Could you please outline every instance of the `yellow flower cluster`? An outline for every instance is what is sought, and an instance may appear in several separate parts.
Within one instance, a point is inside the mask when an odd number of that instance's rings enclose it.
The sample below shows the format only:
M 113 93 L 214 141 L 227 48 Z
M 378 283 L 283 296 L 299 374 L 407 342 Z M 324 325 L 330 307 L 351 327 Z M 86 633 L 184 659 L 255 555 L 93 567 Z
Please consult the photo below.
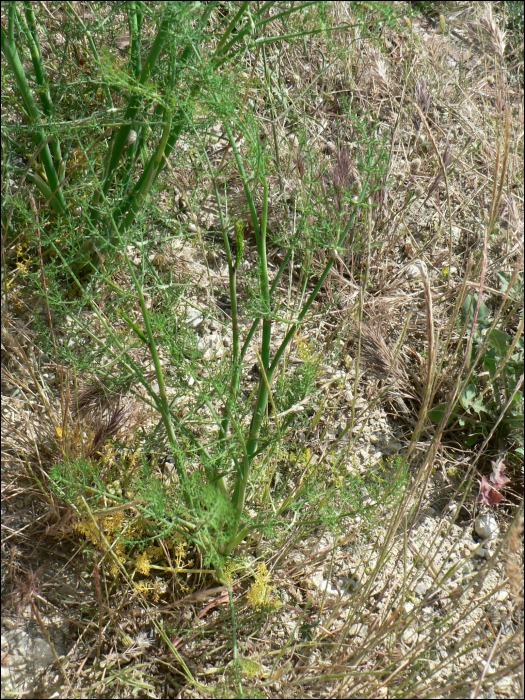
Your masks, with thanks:
M 255 581 L 248 592 L 248 601 L 251 606 L 257 610 L 265 608 L 276 609 L 280 607 L 280 602 L 273 594 L 275 586 L 270 585 L 271 575 L 268 571 L 264 562 L 258 565 Z
M 98 525 L 86 518 L 75 522 L 72 526 L 76 531 L 92 541 L 93 546 L 101 547 L 102 539 Z M 106 517 L 101 522 L 101 526 L 102 532 L 106 535 L 110 535 L 121 529 L 123 521 L 123 516 L 122 512 L 118 512 Z

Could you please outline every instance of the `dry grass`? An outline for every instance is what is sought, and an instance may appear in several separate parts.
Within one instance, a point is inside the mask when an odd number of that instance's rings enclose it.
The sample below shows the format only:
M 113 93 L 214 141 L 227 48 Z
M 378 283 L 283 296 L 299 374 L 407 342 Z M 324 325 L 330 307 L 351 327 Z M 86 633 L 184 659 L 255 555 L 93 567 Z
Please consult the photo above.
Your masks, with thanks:
M 306 154 L 314 165 L 319 201 L 336 226 L 348 208 L 343 191 L 358 192 L 364 176 L 357 165 L 360 133 L 346 116 L 348 106 L 368 124 L 376 120 L 389 148 L 388 168 L 376 185 L 369 210 L 358 220 L 349 250 L 341 250 L 310 323 L 301 333 L 323 357 L 311 427 L 286 441 L 272 468 L 304 505 L 290 515 L 285 528 L 249 541 L 232 565 L 230 588 L 217 585 L 195 550 L 164 532 L 148 550 L 121 546 L 116 533 L 124 522 L 128 540 L 151 538 L 150 523 L 165 523 L 149 504 L 127 489 L 144 458 L 151 461 L 170 494 L 170 469 L 157 454 L 142 455 L 143 435 L 155 427 L 150 409 L 136 400 L 145 394 L 133 384 L 118 392 L 79 376 L 35 347 L 32 302 L 24 292 L 23 271 L 10 276 L 2 327 L 3 582 L 5 618 L 10 629 L 24 627 L 49 642 L 57 661 L 30 692 L 44 696 L 60 684 L 57 697 L 446 697 L 521 697 L 523 693 L 523 504 L 519 468 L 514 469 L 504 505 L 495 510 L 500 535 L 481 557 L 471 533 L 474 521 L 483 512 L 475 486 L 493 458 L 486 445 L 465 449 L 460 432 L 439 430 L 427 418 L 427 409 L 459 391 L 467 334 L 458 319 L 467 292 L 479 289 L 492 310 L 504 301 L 497 273 L 523 270 L 523 91 L 507 67 L 500 15 L 486 3 L 449 3 L 444 33 L 420 15 L 384 26 L 380 38 L 370 36 L 355 20 L 353 4 L 339 1 L 330 8 L 330 22 L 352 24 L 348 30 L 268 50 L 274 94 L 286 87 L 287 100 L 278 103 L 249 81 L 261 66 L 255 56 L 240 84 L 267 127 L 264 137 L 274 144 L 280 166 L 270 178 L 275 243 L 269 262 L 282 258 L 279 241 L 294 226 L 303 201 Z M 228 290 L 215 259 L 197 257 L 217 224 L 209 185 L 195 169 L 178 164 L 165 175 L 182 202 L 179 219 L 198 233 L 195 257 L 167 245 L 155 265 L 162 273 L 176 265 L 177 278 L 195 276 L 192 303 L 212 303 L 205 279 Z M 332 521 L 303 486 L 314 472 L 332 486 L 366 473 L 386 482 L 407 467 L 406 488 L 389 504 L 363 494 L 360 515 Z M 97 464 L 99 482 L 119 489 L 124 505 L 102 492 L 96 510 L 85 501 L 69 502 L 52 488 L 51 467 L 84 460 Z M 377 430 L 379 410 L 398 431 L 403 450 L 387 476 L 372 459 L 369 437 Z M 246 212 L 229 152 L 218 138 L 206 145 L 232 200 L 231 231 Z M 280 292 L 290 308 L 304 280 L 300 268 L 284 277 Z M 506 304 L 502 314 L 508 331 L 518 328 L 519 304 Z M 137 349 L 134 360 L 148 373 L 151 367 Z M 290 125 L 301 119 L 303 146 Z M 325 263 L 322 255 L 310 262 L 317 275 Z M 357 454 L 365 445 L 370 458 L 359 465 Z M 301 241 L 297 257 L 308 255 L 308 241 Z M 109 292 L 100 309 L 111 309 Z M 309 352 L 304 342 L 292 352 Z M 344 433 L 334 431 L 343 416 Z M 130 284 L 122 272 L 118 285 Z

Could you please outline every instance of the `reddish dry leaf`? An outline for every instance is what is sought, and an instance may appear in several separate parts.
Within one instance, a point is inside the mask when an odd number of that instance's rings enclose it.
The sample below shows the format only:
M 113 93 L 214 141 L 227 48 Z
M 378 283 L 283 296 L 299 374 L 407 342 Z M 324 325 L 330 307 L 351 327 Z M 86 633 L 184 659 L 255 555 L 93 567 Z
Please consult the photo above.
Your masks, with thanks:
M 503 487 L 507 483 L 511 480 L 503 474 L 505 469 L 505 465 L 503 459 L 500 459 L 493 467 L 493 471 L 490 477 L 492 484 L 495 489 L 499 489 Z
M 503 488 L 510 480 L 505 474 L 504 476 L 505 464 L 502 458 L 495 464 L 493 464 L 493 470 L 490 476 L 490 481 L 483 476 L 481 480 L 479 500 L 480 502 L 489 506 L 495 505 L 502 501 L 504 497 L 497 489 Z
M 504 496 L 494 489 L 487 479 L 483 476 L 482 476 L 480 488 L 480 492 L 479 501 L 484 504 L 491 506 L 498 504 L 502 499 L 503 501 Z

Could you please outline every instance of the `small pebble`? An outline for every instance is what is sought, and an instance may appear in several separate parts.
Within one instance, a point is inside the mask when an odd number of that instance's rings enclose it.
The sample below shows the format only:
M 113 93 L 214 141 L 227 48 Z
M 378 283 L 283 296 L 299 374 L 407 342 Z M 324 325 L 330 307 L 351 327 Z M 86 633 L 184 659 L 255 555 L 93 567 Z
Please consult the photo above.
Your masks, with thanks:
M 430 587 L 430 583 L 429 583 L 425 581 L 420 581 L 415 588 L 415 594 L 419 596 L 424 596 Z
M 403 636 L 403 642 L 409 646 L 411 646 L 417 639 L 418 635 L 416 631 L 412 628 L 409 628 L 404 631 Z
M 477 517 L 474 524 L 474 528 L 479 537 L 486 539 L 490 539 L 498 535 L 499 527 L 496 519 L 492 513 L 487 513 Z
M 416 279 L 421 276 L 421 269 L 427 270 L 425 263 L 418 260 L 408 266 L 406 270 L 406 274 L 409 279 Z

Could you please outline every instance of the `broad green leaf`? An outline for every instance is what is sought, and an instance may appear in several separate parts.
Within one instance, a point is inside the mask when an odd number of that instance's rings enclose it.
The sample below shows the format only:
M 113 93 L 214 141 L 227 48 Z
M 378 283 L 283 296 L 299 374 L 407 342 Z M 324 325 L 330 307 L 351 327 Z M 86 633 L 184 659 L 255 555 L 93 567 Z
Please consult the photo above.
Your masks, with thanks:
M 436 423 L 440 422 L 445 412 L 448 403 L 442 403 L 437 405 L 428 412 L 428 416 L 430 420 Z
M 473 434 L 464 438 L 463 441 L 465 445 L 470 447 L 474 445 L 483 436 L 480 434 Z
M 475 399 L 477 391 L 476 392 L 476 387 L 474 384 L 470 384 L 469 383 L 460 397 L 460 402 L 463 408 L 467 410 L 471 407 Z
M 511 291 L 510 290 L 509 296 L 515 300 L 523 297 L 524 283 L 524 275 L 523 271 L 519 271 L 516 281 Z M 497 273 L 500 280 L 502 292 L 506 293 L 511 278 L 511 274 L 506 272 Z
M 472 402 L 471 406 L 474 411 L 479 414 L 483 411 L 484 412 L 489 414 L 491 413 L 490 408 L 487 408 L 483 403 L 478 400 Z
M 448 406 L 448 403 L 440 403 L 433 407 L 428 413 L 428 417 L 432 422 L 439 423 L 441 420 Z M 457 410 L 458 409 L 454 408 L 451 413 L 450 418 L 457 417 Z
M 498 351 L 500 356 L 504 357 L 512 340 L 511 336 L 503 331 L 499 330 L 498 328 L 494 328 L 490 334 L 488 339 L 491 345 Z
M 467 327 L 470 333 L 472 327 L 472 323 L 478 299 L 478 294 L 469 294 L 466 299 L 462 307 L 462 318 L 464 323 L 467 319 Z M 486 305 L 482 302 L 481 302 L 477 318 L 477 323 L 480 329 L 487 328 L 489 325 L 489 311 Z
M 523 428 L 524 417 L 522 412 L 521 414 L 507 416 L 503 419 L 502 423 L 506 428 L 514 430 L 518 429 Z
M 493 348 L 485 354 L 483 358 L 483 362 L 485 370 L 489 372 L 490 376 L 493 377 L 497 370 L 498 367 L 497 356 L 498 358 L 496 350 Z

